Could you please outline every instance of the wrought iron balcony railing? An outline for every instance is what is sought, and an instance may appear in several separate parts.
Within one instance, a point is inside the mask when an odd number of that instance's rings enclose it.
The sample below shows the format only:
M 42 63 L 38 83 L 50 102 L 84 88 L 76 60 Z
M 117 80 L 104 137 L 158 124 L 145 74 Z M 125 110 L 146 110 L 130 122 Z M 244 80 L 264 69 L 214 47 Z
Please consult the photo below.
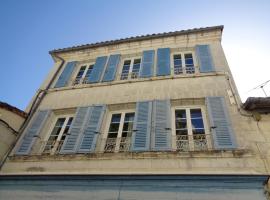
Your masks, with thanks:
M 178 151 L 200 151 L 209 150 L 211 147 L 211 138 L 209 134 L 195 134 L 193 135 L 176 135 L 176 147 Z

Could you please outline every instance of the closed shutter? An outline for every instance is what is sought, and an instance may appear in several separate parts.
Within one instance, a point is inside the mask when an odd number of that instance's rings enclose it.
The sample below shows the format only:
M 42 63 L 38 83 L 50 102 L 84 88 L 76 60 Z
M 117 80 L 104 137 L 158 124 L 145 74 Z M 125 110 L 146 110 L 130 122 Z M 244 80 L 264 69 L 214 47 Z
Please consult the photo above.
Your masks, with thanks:
M 139 76 L 143 78 L 144 77 L 149 77 L 153 76 L 154 60 L 155 51 L 153 50 L 147 50 L 149 51 L 145 51 L 143 52 L 142 65 L 140 71 Z
M 62 73 L 57 81 L 55 85 L 55 88 L 63 87 L 67 86 L 73 72 L 75 68 L 77 62 L 75 61 L 71 62 L 68 62 L 65 67 Z
M 170 48 L 161 48 L 157 50 L 157 73 L 156 71 L 157 76 L 170 75 L 171 71 L 170 73 Z
M 116 55 L 111 55 L 109 58 L 107 65 L 106 70 L 103 77 L 103 82 L 109 81 L 113 81 L 115 78 L 115 76 L 117 69 L 120 59 L 120 55 L 118 54 Z
M 214 72 L 215 70 L 213 63 L 212 57 L 211 54 L 210 46 L 208 45 L 197 45 L 196 47 L 196 51 L 197 59 L 200 69 L 200 71 L 201 73 Z
M 105 106 L 94 106 L 92 107 L 91 107 L 90 111 L 86 120 L 86 122 L 82 137 L 78 151 L 79 152 L 93 152 L 95 149 L 97 138 L 100 133 L 100 128 L 102 123 L 103 117 L 105 110 Z
M 132 151 L 149 151 L 150 149 L 150 141 L 151 123 L 152 103 L 152 102 L 147 101 L 145 102 L 137 102 L 136 107 L 135 119 L 133 128 L 132 143 Z
M 34 118 L 30 125 L 26 130 L 26 132 L 24 136 L 21 144 L 16 153 L 18 155 L 26 155 L 30 153 L 31 148 L 34 143 L 36 139 L 39 135 L 44 124 L 50 113 L 50 110 L 42 110 L 44 111 L 39 111 L 36 113 Z
M 213 137 L 214 143 L 214 147 L 217 149 L 232 149 L 236 148 L 236 145 L 235 138 L 231 124 L 228 113 L 226 107 L 224 97 L 207 97 L 206 101 L 210 119 L 211 130 Z
M 152 138 L 151 142 L 152 150 L 158 150 L 156 151 L 167 150 L 171 150 L 171 113 L 170 108 L 171 110 L 170 101 L 168 100 L 157 100 L 153 102 L 153 112 L 152 120 L 153 118 L 152 134 Z
M 101 77 L 104 70 L 105 65 L 107 60 L 107 56 L 102 56 L 104 57 L 99 57 L 97 58 L 92 71 L 88 79 L 88 82 L 91 83 L 95 83 L 100 82 Z
M 73 121 L 68 134 L 61 149 L 60 153 L 75 153 L 79 137 L 82 133 L 85 120 L 86 117 L 89 112 L 89 108 L 87 107 L 78 107 L 76 113 L 75 118 Z

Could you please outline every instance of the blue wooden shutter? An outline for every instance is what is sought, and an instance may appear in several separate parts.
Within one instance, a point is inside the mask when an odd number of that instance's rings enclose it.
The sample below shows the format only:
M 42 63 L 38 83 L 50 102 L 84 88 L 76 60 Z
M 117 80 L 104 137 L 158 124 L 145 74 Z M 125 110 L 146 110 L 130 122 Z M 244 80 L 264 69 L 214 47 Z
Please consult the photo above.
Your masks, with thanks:
M 109 58 L 107 65 L 106 70 L 103 77 L 103 82 L 109 81 L 113 81 L 115 78 L 115 76 L 117 69 L 120 59 L 120 54 L 115 54 L 117 55 L 111 55 Z
M 139 73 L 139 77 L 149 77 L 153 76 L 154 61 L 155 51 L 153 50 L 147 50 L 149 51 L 145 51 L 143 52 L 142 63 L 141 68 Z
M 170 48 L 161 48 L 157 50 L 157 76 L 170 75 L 171 71 L 170 66 Z
M 156 151 L 165 150 L 171 150 L 171 111 L 170 100 L 155 100 L 153 103 L 153 113 L 152 117 L 153 121 L 151 146 L 152 146 L 152 150 L 158 150 Z
M 202 73 L 212 72 L 215 71 L 211 54 L 210 46 L 208 45 L 197 45 L 196 47 L 196 51 L 197 59 L 199 66 L 201 74 Z
M 77 62 L 75 61 L 71 62 L 68 62 L 65 67 L 62 73 L 58 79 L 55 85 L 55 89 L 56 88 L 67 86 L 68 83 L 75 68 Z
M 137 102 L 136 107 L 135 119 L 134 122 L 132 140 L 132 151 L 149 151 L 150 149 L 150 143 L 151 123 L 152 103 L 153 102 L 146 101 L 148 102 Z
M 100 82 L 101 77 L 104 70 L 105 65 L 107 60 L 107 56 L 102 56 L 104 57 L 99 57 L 97 58 L 95 63 L 93 67 L 93 69 L 88 79 L 88 82 L 91 83 L 95 83 Z
M 35 115 L 33 120 L 30 124 L 30 125 L 26 130 L 26 132 L 24 136 L 21 144 L 16 153 L 18 155 L 26 155 L 30 153 L 31 148 L 34 143 L 36 139 L 39 135 L 44 124 L 49 115 L 50 111 L 49 110 L 46 110 L 42 111 L 38 111 Z
M 79 136 L 82 134 L 85 119 L 89 111 L 89 108 L 87 107 L 79 107 L 77 109 L 75 117 L 69 130 L 69 132 L 67 136 L 61 149 L 60 153 L 75 153 L 77 146 Z
M 78 151 L 79 152 L 93 152 L 95 149 L 97 138 L 99 134 L 100 136 L 100 128 L 102 123 L 103 117 L 105 110 L 105 106 L 95 106 L 91 107 L 88 117 L 87 117 L 85 126 L 80 144 Z
M 236 148 L 235 136 L 232 128 L 228 113 L 227 111 L 225 102 L 224 97 L 206 97 L 206 102 L 209 114 L 210 120 L 211 131 L 213 136 L 214 143 L 214 147 L 217 149 L 231 149 Z

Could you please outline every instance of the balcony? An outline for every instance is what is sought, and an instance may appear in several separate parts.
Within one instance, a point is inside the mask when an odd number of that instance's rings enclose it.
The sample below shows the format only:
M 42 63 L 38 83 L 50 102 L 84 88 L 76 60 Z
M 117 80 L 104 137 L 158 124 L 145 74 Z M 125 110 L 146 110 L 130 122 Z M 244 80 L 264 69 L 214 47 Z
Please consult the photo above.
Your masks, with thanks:
M 119 138 L 107 138 L 106 141 L 104 149 L 105 154 L 107 152 L 128 152 L 130 150 L 131 142 L 131 138 L 129 137 L 123 137 Z
M 208 134 L 197 134 L 193 135 L 176 135 L 176 147 L 177 151 L 187 152 L 188 151 L 203 151 L 210 150 L 212 145 L 211 144 L 211 136 Z

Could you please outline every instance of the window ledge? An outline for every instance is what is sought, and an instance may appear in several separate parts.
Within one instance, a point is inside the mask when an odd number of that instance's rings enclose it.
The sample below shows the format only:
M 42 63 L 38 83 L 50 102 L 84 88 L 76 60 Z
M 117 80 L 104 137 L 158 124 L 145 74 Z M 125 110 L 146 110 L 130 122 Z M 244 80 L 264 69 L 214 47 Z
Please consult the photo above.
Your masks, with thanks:
M 202 73 L 183 75 L 178 75 L 162 76 L 158 76 L 147 78 L 143 78 L 127 80 L 117 80 L 109 82 L 104 82 L 88 84 L 81 84 L 70 86 L 58 88 L 50 88 L 49 91 L 51 92 L 67 90 L 74 89 L 80 89 L 85 88 L 98 87 L 114 85 L 130 83 L 142 82 L 147 81 L 163 80 L 170 79 L 189 78 L 201 77 L 214 76 L 220 76 L 227 75 L 227 72 L 211 72 L 207 73 Z
M 255 155 L 248 149 L 237 149 L 235 150 L 216 150 L 198 151 L 180 152 L 176 151 L 164 152 L 132 152 L 110 153 L 101 153 L 69 154 L 45 155 L 14 155 L 9 157 L 10 161 L 42 161 L 53 160 L 57 161 L 76 160 L 113 160 L 118 159 L 122 160 L 129 159 L 166 159 L 189 158 L 238 158 L 251 157 Z

